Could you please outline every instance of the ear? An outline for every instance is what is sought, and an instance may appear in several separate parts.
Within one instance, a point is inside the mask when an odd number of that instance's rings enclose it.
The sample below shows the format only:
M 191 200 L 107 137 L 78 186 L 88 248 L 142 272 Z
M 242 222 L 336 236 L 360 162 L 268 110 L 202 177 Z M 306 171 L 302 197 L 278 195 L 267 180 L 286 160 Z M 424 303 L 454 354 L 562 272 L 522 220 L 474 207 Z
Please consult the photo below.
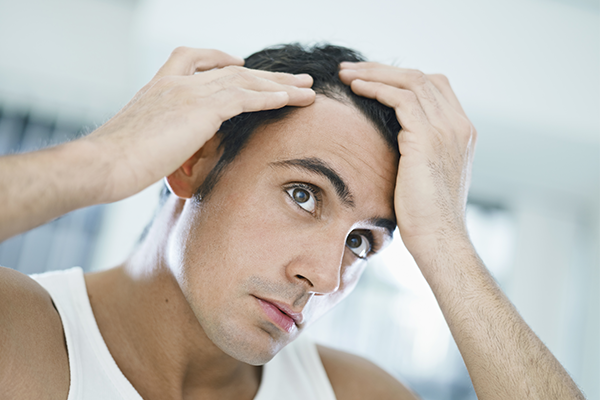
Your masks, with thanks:
M 185 199 L 190 199 L 195 193 L 219 160 L 221 153 L 219 148 L 220 140 L 215 135 L 207 142 L 191 157 L 179 168 L 170 175 L 165 178 L 168 186 L 171 192 L 180 198 Z

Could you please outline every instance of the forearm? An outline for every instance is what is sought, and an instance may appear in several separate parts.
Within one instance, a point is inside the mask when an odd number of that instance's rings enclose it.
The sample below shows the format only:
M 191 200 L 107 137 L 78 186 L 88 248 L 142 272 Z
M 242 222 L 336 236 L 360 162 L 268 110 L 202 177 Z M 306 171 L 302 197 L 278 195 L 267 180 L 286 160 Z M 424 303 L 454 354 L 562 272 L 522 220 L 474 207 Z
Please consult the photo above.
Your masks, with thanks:
M 0 241 L 42 224 L 67 212 L 86 206 L 120 200 L 137 193 L 162 178 L 171 174 L 212 138 L 222 122 L 242 113 L 274 109 L 286 106 L 306 106 L 314 103 L 315 93 L 311 88 L 313 82 L 310 76 L 252 70 L 240 67 L 245 61 L 216 50 L 182 48 L 175 50 L 154 78 L 112 119 L 85 138 L 63 145 L 32 153 L 0 157 Z
M 426 75 L 419 71 L 387 66 L 375 63 L 341 63 L 340 78 L 358 95 L 374 99 L 394 109 L 401 127 L 398 137 L 398 147 L 400 155 L 394 200 L 396 219 L 404 243 L 415 259 L 433 291 L 466 363 L 479 399 L 580 399 L 584 397 L 566 372 L 549 351 L 525 323 L 492 278 L 472 247 L 465 228 L 465 211 L 477 132 L 465 113 L 450 85 L 448 79 L 442 75 Z
M 0 241 L 38 226 L 75 209 L 108 201 L 110 197 L 110 189 L 107 184 L 110 173 L 110 163 L 103 162 L 94 144 L 86 140 L 79 140 L 58 146 L 30 153 L 0 157 Z
M 417 261 L 436 297 L 465 362 L 479 399 L 580 399 L 584 398 L 568 374 L 551 353 L 524 321 L 496 283 L 473 249 L 469 241 L 465 239 L 451 244 L 438 242 L 436 251 L 426 258 Z

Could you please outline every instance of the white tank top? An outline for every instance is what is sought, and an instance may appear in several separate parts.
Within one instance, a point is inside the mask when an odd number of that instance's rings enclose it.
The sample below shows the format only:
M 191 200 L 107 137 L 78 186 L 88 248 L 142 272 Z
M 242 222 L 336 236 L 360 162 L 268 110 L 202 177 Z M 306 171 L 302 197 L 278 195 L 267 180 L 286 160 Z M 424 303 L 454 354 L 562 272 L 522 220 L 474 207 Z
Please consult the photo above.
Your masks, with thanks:
M 68 270 L 45 273 L 30 276 L 48 291 L 61 317 L 67 346 L 70 371 L 70 386 L 67 400 L 142 400 L 140 395 L 123 374 L 112 357 L 99 331 L 88 297 L 82 269 L 77 267 Z M 254 400 L 303 400 L 307 399 L 322 400 L 335 400 L 335 396 L 319 356 L 316 345 L 307 338 L 301 337 L 285 348 L 263 367 L 262 380 L 257 394 Z

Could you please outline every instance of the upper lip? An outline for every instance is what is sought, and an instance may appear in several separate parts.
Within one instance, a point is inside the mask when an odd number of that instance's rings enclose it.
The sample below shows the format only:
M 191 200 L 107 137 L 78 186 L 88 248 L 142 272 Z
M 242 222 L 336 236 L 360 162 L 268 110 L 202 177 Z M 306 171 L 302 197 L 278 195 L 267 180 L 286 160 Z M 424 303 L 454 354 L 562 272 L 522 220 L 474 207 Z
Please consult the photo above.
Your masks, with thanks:
M 279 302 L 274 300 L 258 297 L 262 300 L 270 303 L 277 307 L 281 312 L 285 314 L 289 317 L 295 321 L 296 325 L 302 324 L 304 317 L 302 312 L 294 312 L 291 306 L 285 303 Z

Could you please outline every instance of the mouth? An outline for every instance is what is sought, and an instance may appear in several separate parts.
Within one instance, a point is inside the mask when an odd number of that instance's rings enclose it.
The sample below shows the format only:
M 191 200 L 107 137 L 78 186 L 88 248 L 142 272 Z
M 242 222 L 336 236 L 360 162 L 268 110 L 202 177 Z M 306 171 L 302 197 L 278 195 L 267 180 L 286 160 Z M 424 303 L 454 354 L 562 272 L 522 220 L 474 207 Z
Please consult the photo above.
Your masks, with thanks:
M 277 302 L 278 301 L 264 299 L 254 296 L 269 319 L 272 322 L 282 330 L 287 333 L 291 333 L 296 326 L 296 329 L 301 322 L 302 324 L 303 317 L 302 313 L 297 313 L 292 311 L 291 307 L 283 303 Z

